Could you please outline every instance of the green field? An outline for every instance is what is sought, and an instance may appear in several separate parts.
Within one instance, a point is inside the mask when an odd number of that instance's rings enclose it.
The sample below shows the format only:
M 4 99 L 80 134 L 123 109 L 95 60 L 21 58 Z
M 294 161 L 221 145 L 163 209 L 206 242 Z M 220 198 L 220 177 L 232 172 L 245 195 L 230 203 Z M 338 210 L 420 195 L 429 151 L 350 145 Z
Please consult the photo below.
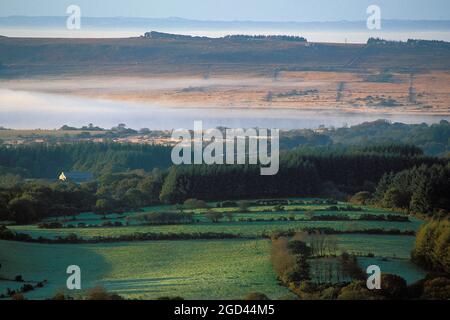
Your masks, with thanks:
M 133 212 L 129 213 L 121 214 L 110 214 L 105 217 L 92 213 L 83 213 L 73 218 L 57 218 L 45 219 L 46 222 L 57 221 L 62 223 L 66 226 L 77 226 L 77 224 L 82 223 L 88 226 L 93 226 L 100 225 L 105 222 L 120 222 L 124 224 L 128 222 L 131 226 L 140 224 L 132 218 L 139 213 Z M 218 209 L 214 208 L 209 211 L 225 213 L 226 212 L 233 212 L 233 221 L 238 221 L 241 219 L 261 219 L 268 220 L 272 219 L 277 220 L 283 218 L 287 219 L 293 217 L 297 220 L 302 220 L 309 221 L 305 210 L 301 211 L 292 210 L 286 211 L 263 211 L 255 211 L 260 209 L 251 208 L 250 212 L 242 213 L 237 211 L 233 208 L 222 208 Z M 352 219 L 358 219 L 362 214 L 380 215 L 393 214 L 391 212 L 373 209 L 368 209 L 362 212 L 342 211 L 337 212 L 331 211 L 314 211 L 314 216 L 322 216 L 339 215 L 346 216 Z M 194 210 L 194 214 L 193 218 L 200 223 L 206 223 L 210 221 L 205 217 L 204 213 L 206 210 L 201 209 L 199 210 Z M 164 211 L 165 206 L 161 206 L 159 210 L 154 209 L 150 211 L 147 207 L 148 212 Z M 410 218 L 414 222 L 420 222 L 418 219 Z M 224 218 L 221 220 L 225 221 L 228 219 Z
M 176 295 L 194 299 L 228 299 L 239 298 L 251 291 L 262 291 L 272 298 L 277 298 L 288 293 L 286 289 L 278 285 L 269 260 L 270 240 L 190 240 L 188 241 L 165 241 L 86 245 L 54 245 L 0 241 L 0 259 L 3 265 L 1 274 L 2 278 L 12 279 L 19 274 L 27 281 L 40 281 L 47 279 L 49 284 L 26 295 L 30 298 L 41 299 L 50 297 L 59 289 L 64 288 L 66 279 L 65 269 L 72 264 L 80 265 L 82 272 L 82 283 L 84 288 L 101 285 L 129 298 L 143 298 L 150 299 L 168 295 L 172 296 Z M 337 235 L 339 250 L 364 255 L 372 252 L 378 258 L 360 258 L 361 265 L 378 264 L 384 272 L 393 272 L 402 276 L 410 282 L 420 279 L 423 275 L 422 271 L 408 260 L 414 241 L 414 237 L 406 236 L 366 235 Z M 19 284 L 9 281 L 0 281 L 0 293 L 9 288 L 16 288 Z M 388 257 L 386 262 L 379 257 Z
M 363 207 L 363 211 L 326 211 L 327 205 L 288 205 L 278 212 L 274 206 L 255 206 L 243 214 L 236 208 L 214 208 L 215 204 L 211 203 L 212 210 L 221 212 L 234 211 L 233 221 L 222 220 L 217 223 L 210 222 L 204 215 L 205 209 L 193 209 L 195 223 L 172 225 L 140 225 L 131 218 L 139 213 L 110 214 L 104 217 L 91 213 L 83 213 L 74 220 L 58 219 L 66 225 L 82 223 L 89 225 L 99 225 L 107 221 L 131 222 L 130 226 L 116 227 L 91 227 L 48 229 L 41 229 L 37 225 L 9 226 L 10 229 L 36 237 L 52 238 L 74 234 L 86 239 L 99 236 L 110 237 L 140 233 L 188 234 L 209 232 L 235 234 L 246 238 L 230 240 L 184 240 L 83 244 L 43 244 L 0 241 L 0 260 L 2 264 L 0 271 L 0 288 L 0 294 L 8 288 L 18 288 L 19 284 L 10 280 L 20 273 L 26 281 L 41 281 L 46 279 L 50 282 L 43 288 L 27 293 L 27 297 L 41 299 L 50 297 L 59 289 L 64 288 L 67 277 L 65 271 L 68 265 L 79 265 L 82 270 L 82 285 L 84 289 L 99 285 L 129 298 L 153 299 L 163 296 L 181 296 L 188 299 L 227 299 L 240 298 L 250 292 L 260 291 L 275 299 L 289 294 L 287 289 L 279 285 L 270 262 L 270 240 L 261 239 L 261 235 L 279 231 L 298 230 L 305 228 L 329 228 L 342 231 L 350 230 L 381 229 L 417 230 L 423 222 L 410 216 L 410 222 L 370 221 L 310 221 L 307 212 L 314 211 L 314 215 L 346 215 L 357 219 L 361 214 L 384 215 L 395 213 L 377 208 Z M 344 251 L 358 255 L 360 264 L 364 268 L 371 264 L 378 264 L 384 272 L 390 272 L 403 276 L 410 284 L 424 277 L 424 272 L 409 261 L 416 237 L 403 235 L 338 234 L 331 236 L 336 239 L 339 253 Z M 172 206 L 155 206 L 142 209 L 147 212 L 177 210 Z M 293 214 L 296 221 L 280 221 L 280 218 L 290 218 Z M 266 220 L 249 222 L 239 221 L 248 218 Z M 339 206 L 348 205 L 340 202 Z
M 271 222 L 229 222 L 174 225 L 146 226 L 112 227 L 61 229 L 41 229 L 36 226 L 19 226 L 9 227 L 13 230 L 23 233 L 27 233 L 36 238 L 40 236 L 48 238 L 53 238 L 56 236 L 66 236 L 70 234 L 75 234 L 86 239 L 98 236 L 109 237 L 132 234 L 137 232 L 144 233 L 182 233 L 215 232 L 231 233 L 251 237 L 260 235 L 264 232 L 267 233 L 291 230 L 300 230 L 303 228 L 320 228 L 327 227 L 342 231 L 349 230 L 357 230 L 377 228 L 407 230 L 417 230 L 421 223 L 419 221 L 412 223 L 367 221 L 352 221 L 348 222 L 332 221 L 275 221 Z
M 363 206 L 363 211 L 326 211 L 327 205 L 289 205 L 283 206 L 286 210 L 278 211 L 272 206 L 254 206 L 249 208 L 249 212 L 241 213 L 238 208 L 214 208 L 215 203 L 210 203 L 211 209 L 205 209 L 185 210 L 184 212 L 192 211 L 196 222 L 191 224 L 161 225 L 145 225 L 139 224 L 131 218 L 139 213 L 131 212 L 120 214 L 110 214 L 105 217 L 91 213 L 84 213 L 70 219 L 58 218 L 65 225 L 71 225 L 75 226 L 82 223 L 92 227 L 86 228 L 39 229 L 37 225 L 11 226 L 10 228 L 15 231 L 28 234 L 35 238 L 39 237 L 52 238 L 59 236 L 65 237 L 69 234 L 74 234 L 86 239 L 99 236 L 106 237 L 111 237 L 136 233 L 202 233 L 209 232 L 237 234 L 246 237 L 255 237 L 274 232 L 293 230 L 300 230 L 306 228 L 329 228 L 341 231 L 373 229 L 397 229 L 403 231 L 417 231 L 423 221 L 410 217 L 410 222 L 372 221 L 310 221 L 306 212 L 314 212 L 314 216 L 325 215 L 343 215 L 356 218 L 363 214 L 380 215 L 394 214 L 393 212 L 381 209 Z M 218 212 L 225 212 L 230 211 L 234 212 L 233 221 L 229 221 L 224 218 L 218 223 L 213 223 L 203 216 L 206 210 Z M 171 211 L 175 210 L 174 206 L 157 206 L 144 208 L 144 212 Z M 103 222 L 120 222 L 125 225 L 127 221 L 131 225 L 120 227 L 100 227 Z M 281 221 L 281 219 L 288 220 L 289 217 L 294 217 L 296 221 Z M 241 219 L 253 219 L 252 222 L 238 221 Z M 347 203 L 339 203 L 341 207 Z M 261 219 L 266 221 L 255 221 Z
M 168 241 L 91 245 L 50 245 L 0 241 L 0 259 L 3 263 L 1 277 L 11 278 L 20 273 L 25 280 L 49 280 L 49 284 L 28 294 L 29 298 L 41 299 L 50 297 L 59 289 L 64 287 L 67 278 L 65 271 L 68 265 L 76 264 L 80 266 L 82 271 L 82 286 L 86 288 L 101 285 L 129 298 L 156 298 L 162 296 L 180 296 L 193 299 L 227 299 L 240 298 L 251 291 L 260 291 L 275 299 L 288 293 L 287 289 L 278 285 L 269 260 L 269 240 L 229 240 L 207 241 L 197 240 L 193 241 Z M 15 283 L 0 281 L 0 293 Z

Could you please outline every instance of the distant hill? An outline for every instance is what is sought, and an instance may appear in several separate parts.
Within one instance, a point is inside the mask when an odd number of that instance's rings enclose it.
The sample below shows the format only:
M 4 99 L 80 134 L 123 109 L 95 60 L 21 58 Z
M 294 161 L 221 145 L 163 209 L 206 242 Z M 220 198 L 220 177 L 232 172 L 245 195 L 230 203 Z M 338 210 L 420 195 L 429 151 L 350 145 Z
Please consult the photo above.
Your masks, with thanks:
M 211 66 L 219 66 L 224 70 L 243 72 L 247 70 L 266 73 L 275 70 L 363 71 L 369 69 L 387 70 L 409 72 L 450 69 L 450 47 L 447 43 L 428 41 L 392 42 L 376 42 L 368 45 L 360 44 L 335 44 L 311 43 L 304 41 L 291 41 L 290 37 L 280 37 L 275 41 L 269 37 L 262 37 L 255 41 L 242 41 L 242 37 L 208 38 L 170 35 L 162 37 L 150 38 L 145 37 L 106 39 L 8 38 L 0 38 L 0 77 L 10 77 L 68 73 L 101 74 L 112 72 L 131 73 L 135 74 L 144 73 L 194 72 L 207 70 Z
M 233 40 L 247 41 L 254 40 L 261 40 L 284 41 L 307 42 L 306 38 L 298 36 L 276 35 L 228 35 L 220 38 L 220 39 Z M 144 38 L 153 39 L 160 39 L 181 40 L 204 39 L 214 40 L 218 38 L 214 38 L 203 36 L 195 36 L 175 34 L 154 31 L 144 33 Z
M 140 18 L 118 17 L 83 17 L 83 27 L 88 28 L 143 28 L 156 30 L 167 29 L 207 29 L 211 30 L 226 29 L 232 29 L 237 31 L 252 30 L 279 30 L 281 31 L 294 30 L 366 30 L 366 21 L 341 21 L 319 22 L 299 22 L 291 21 L 283 22 L 261 21 L 206 21 L 192 20 L 173 17 L 171 18 Z M 382 20 L 383 31 L 414 30 L 426 31 L 433 30 L 450 30 L 450 21 L 446 20 Z M 0 17 L 0 27 L 54 27 L 65 26 L 66 17 L 44 17 L 11 16 L 9 17 Z

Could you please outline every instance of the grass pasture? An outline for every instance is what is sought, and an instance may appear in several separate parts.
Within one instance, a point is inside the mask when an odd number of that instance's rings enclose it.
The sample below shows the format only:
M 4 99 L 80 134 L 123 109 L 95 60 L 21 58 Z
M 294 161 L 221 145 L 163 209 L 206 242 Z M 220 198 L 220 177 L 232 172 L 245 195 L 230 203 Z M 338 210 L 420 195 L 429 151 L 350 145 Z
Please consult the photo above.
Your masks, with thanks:
M 412 223 L 392 222 L 366 221 L 292 221 L 272 221 L 270 222 L 231 222 L 209 223 L 171 225 L 143 226 L 113 227 L 78 228 L 70 229 L 66 228 L 58 229 L 41 229 L 34 225 L 30 226 L 15 226 L 9 228 L 18 232 L 28 234 L 35 238 L 41 236 L 47 238 L 53 238 L 57 236 L 66 236 L 70 234 L 75 234 L 83 238 L 87 239 L 99 236 L 108 237 L 138 233 L 200 233 L 205 232 L 228 233 L 237 234 L 246 237 L 255 237 L 260 236 L 263 232 L 269 234 L 273 232 L 296 230 L 300 230 L 306 228 L 331 228 L 342 231 L 351 230 L 373 229 L 377 228 L 407 230 L 417 230 L 421 222 Z
M 133 222 L 129 226 L 115 227 L 87 227 L 48 229 L 40 228 L 36 225 L 8 226 L 12 230 L 30 235 L 35 238 L 42 237 L 48 238 L 63 237 L 74 234 L 85 239 L 97 237 L 115 237 L 137 233 L 188 234 L 213 232 L 241 235 L 242 239 L 212 240 L 144 241 L 89 244 L 46 244 L 0 241 L 0 293 L 6 292 L 6 288 L 17 289 L 18 283 L 9 280 L 20 274 L 27 281 L 49 280 L 44 288 L 37 289 L 26 294 L 27 298 L 42 299 L 49 298 L 58 290 L 65 287 L 67 265 L 80 265 L 82 272 L 82 287 L 86 289 L 99 284 L 127 298 L 154 299 L 163 296 L 181 296 L 188 299 L 237 299 L 250 292 L 259 291 L 274 299 L 284 296 L 289 293 L 287 289 L 279 285 L 270 262 L 270 240 L 260 238 L 263 233 L 300 230 L 306 228 L 329 228 L 341 231 L 351 230 L 382 229 L 417 230 L 423 221 L 410 217 L 410 222 L 374 221 L 353 220 L 349 221 L 310 221 L 311 211 L 316 215 L 347 215 L 356 220 L 360 214 L 385 215 L 396 213 L 376 208 L 364 207 L 362 211 L 327 211 L 328 206 L 313 204 L 283 206 L 282 210 L 273 206 L 255 206 L 244 212 L 238 212 L 238 208 L 216 208 L 212 202 L 210 210 L 221 212 L 234 211 L 233 221 L 229 221 L 224 217 L 218 224 L 210 221 L 203 215 L 207 209 L 193 209 L 195 223 L 188 224 L 158 225 L 146 225 Z M 383 272 L 396 273 L 411 283 L 424 277 L 424 272 L 409 261 L 410 254 L 415 242 L 415 236 L 363 234 L 340 234 L 332 235 L 336 240 L 339 253 L 346 251 L 357 255 L 361 266 L 365 268 L 371 264 L 378 264 Z M 100 225 L 104 222 L 128 221 L 138 212 L 130 212 L 121 214 L 112 214 L 105 217 L 91 213 L 83 213 L 71 221 L 61 221 L 66 224 Z M 164 212 L 178 210 L 175 206 L 163 206 L 143 208 L 143 212 Z M 293 216 L 296 220 L 283 219 Z M 251 223 L 241 219 L 252 219 Z M 338 206 L 347 206 L 345 202 Z
M 65 220 L 59 219 L 65 226 L 70 225 L 77 226 L 80 222 L 89 227 L 74 228 L 40 229 L 37 225 L 15 226 L 9 227 L 15 231 L 28 234 L 36 238 L 41 236 L 47 238 L 62 237 L 73 234 L 86 239 L 97 237 L 110 237 L 140 233 L 203 233 L 208 232 L 237 234 L 246 237 L 257 237 L 264 233 L 269 234 L 273 232 L 300 230 L 306 228 L 329 228 L 341 231 L 373 229 L 397 229 L 403 231 L 417 231 L 423 221 L 411 217 L 409 222 L 377 221 L 354 220 L 348 221 L 311 221 L 307 213 L 311 213 L 315 216 L 326 215 L 344 215 L 356 220 L 361 214 L 381 215 L 396 214 L 390 211 L 363 206 L 361 211 L 326 211 L 327 205 L 308 204 L 302 205 L 284 205 L 282 210 L 273 206 L 251 206 L 247 212 L 240 212 L 238 208 L 215 208 L 216 203 L 210 203 L 210 209 L 196 209 L 184 210 L 183 212 L 192 212 L 194 223 L 188 224 L 160 225 L 147 225 L 140 223 L 132 218 L 140 212 L 129 212 L 121 214 L 110 214 L 105 217 L 92 213 L 84 213 L 77 216 L 73 219 Z M 233 211 L 232 222 L 223 217 L 220 222 L 214 223 L 207 219 L 204 213 L 208 210 L 223 213 Z M 161 205 L 142 209 L 146 212 L 156 212 L 177 211 L 175 206 Z M 124 227 L 101 227 L 104 222 L 121 222 Z M 339 207 L 346 207 L 347 203 L 339 203 Z M 296 221 L 289 221 L 293 217 Z M 241 221 L 251 219 L 252 221 Z
M 82 271 L 82 287 L 86 288 L 101 285 L 128 298 L 139 298 L 152 299 L 162 296 L 180 296 L 191 299 L 227 299 L 240 298 L 249 292 L 260 291 L 275 299 L 288 293 L 287 289 L 278 285 L 269 260 L 270 241 L 266 240 L 224 240 L 204 241 L 197 240 L 193 241 L 166 241 L 92 245 L 50 245 L 0 241 L 0 260 L 4 263 L 0 275 L 6 278 L 11 278 L 20 273 L 25 280 L 41 280 L 46 279 L 50 282 L 43 288 L 27 293 L 28 298 L 43 299 L 51 296 L 59 289 L 64 287 L 67 278 L 65 271 L 68 265 L 74 264 L 79 265 Z M 7 287 L 11 287 L 15 283 L 0 281 L 0 292 L 4 292 Z

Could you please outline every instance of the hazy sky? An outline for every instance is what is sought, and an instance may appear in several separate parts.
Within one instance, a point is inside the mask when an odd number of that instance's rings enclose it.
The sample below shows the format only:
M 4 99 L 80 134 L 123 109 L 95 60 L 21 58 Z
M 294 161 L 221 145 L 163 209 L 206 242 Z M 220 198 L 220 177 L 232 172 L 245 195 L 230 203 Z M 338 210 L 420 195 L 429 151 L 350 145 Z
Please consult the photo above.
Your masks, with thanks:
M 67 6 L 73 4 L 80 5 L 83 16 L 100 17 L 122 16 L 131 17 L 177 17 L 201 20 L 248 20 L 271 21 L 325 21 L 348 20 L 366 20 L 366 9 L 368 5 L 375 4 L 381 7 L 383 19 L 450 19 L 450 0 L 444 0 L 94 0 L 0 0 L 0 16 L 20 15 L 37 16 L 64 16 Z

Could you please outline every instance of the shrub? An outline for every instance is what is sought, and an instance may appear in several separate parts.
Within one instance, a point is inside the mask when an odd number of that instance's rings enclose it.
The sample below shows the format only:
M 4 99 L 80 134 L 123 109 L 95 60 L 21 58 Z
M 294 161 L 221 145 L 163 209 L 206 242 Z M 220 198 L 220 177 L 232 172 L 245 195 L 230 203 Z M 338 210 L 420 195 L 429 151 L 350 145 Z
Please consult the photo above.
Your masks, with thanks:
M 366 275 L 360 266 L 359 265 L 356 256 L 352 255 L 347 254 L 349 253 L 343 252 L 340 258 L 341 263 L 341 267 L 344 275 L 357 280 L 362 280 L 366 278 Z
M 184 201 L 183 206 L 186 209 L 193 209 L 204 208 L 208 208 L 208 206 L 206 202 L 202 200 L 192 199 L 192 198 Z
M 28 284 L 24 284 L 21 288 L 20 291 L 24 293 L 34 290 L 34 287 L 32 285 Z
M 111 293 L 107 291 L 102 287 L 94 287 L 88 291 L 86 298 L 88 300 L 123 300 L 123 298 L 115 293 Z
M 56 229 L 61 228 L 64 226 L 59 222 L 49 222 L 47 223 L 40 223 L 38 224 L 38 228 L 47 229 Z
M 338 296 L 338 300 L 371 300 L 375 299 L 374 295 L 367 289 L 365 281 L 354 281 L 345 287 L 341 289 Z
M 250 203 L 246 201 L 240 201 L 238 205 L 240 211 L 243 212 L 247 212 L 249 211 Z
M 443 277 L 439 277 L 437 278 L 425 281 L 423 289 L 422 299 L 446 300 L 450 300 L 450 279 Z
M 12 300 L 18 300 L 16 301 L 22 300 L 26 300 L 24 295 L 21 293 L 16 293 L 11 296 Z
M 66 300 L 66 297 L 64 293 L 62 292 L 57 292 L 52 298 L 52 300 Z
M 439 272 L 445 272 L 446 274 L 450 274 L 450 252 L 448 249 L 450 245 L 450 222 L 447 220 L 434 220 L 422 226 L 417 233 L 415 247 L 412 254 L 413 261 L 426 269 Z
M 264 293 L 258 292 L 251 292 L 244 296 L 244 300 L 270 300 Z
M 312 252 L 311 248 L 307 246 L 305 242 L 298 240 L 293 240 L 288 243 L 287 247 L 293 255 L 301 255 L 305 257 L 309 257 L 310 256 Z
M 296 260 L 296 264 L 293 269 L 287 272 L 285 276 L 287 281 L 290 282 L 301 282 L 306 280 L 310 280 L 310 267 L 306 259 L 307 258 L 301 257 L 303 256 L 298 256 Z
M 214 223 L 217 223 L 223 218 L 223 214 L 219 212 L 209 211 L 205 213 L 205 217 Z
M 355 194 L 355 195 L 350 198 L 350 202 L 354 204 L 363 205 L 368 204 L 371 198 L 371 193 L 367 191 L 362 191 Z
M 231 212 L 227 212 L 224 214 L 228 221 L 231 222 L 233 221 L 234 214 Z
M 407 294 L 407 284 L 405 280 L 401 277 L 397 275 L 391 274 L 382 274 L 381 279 L 381 289 L 378 293 L 384 297 L 388 299 L 402 299 L 406 298 Z

